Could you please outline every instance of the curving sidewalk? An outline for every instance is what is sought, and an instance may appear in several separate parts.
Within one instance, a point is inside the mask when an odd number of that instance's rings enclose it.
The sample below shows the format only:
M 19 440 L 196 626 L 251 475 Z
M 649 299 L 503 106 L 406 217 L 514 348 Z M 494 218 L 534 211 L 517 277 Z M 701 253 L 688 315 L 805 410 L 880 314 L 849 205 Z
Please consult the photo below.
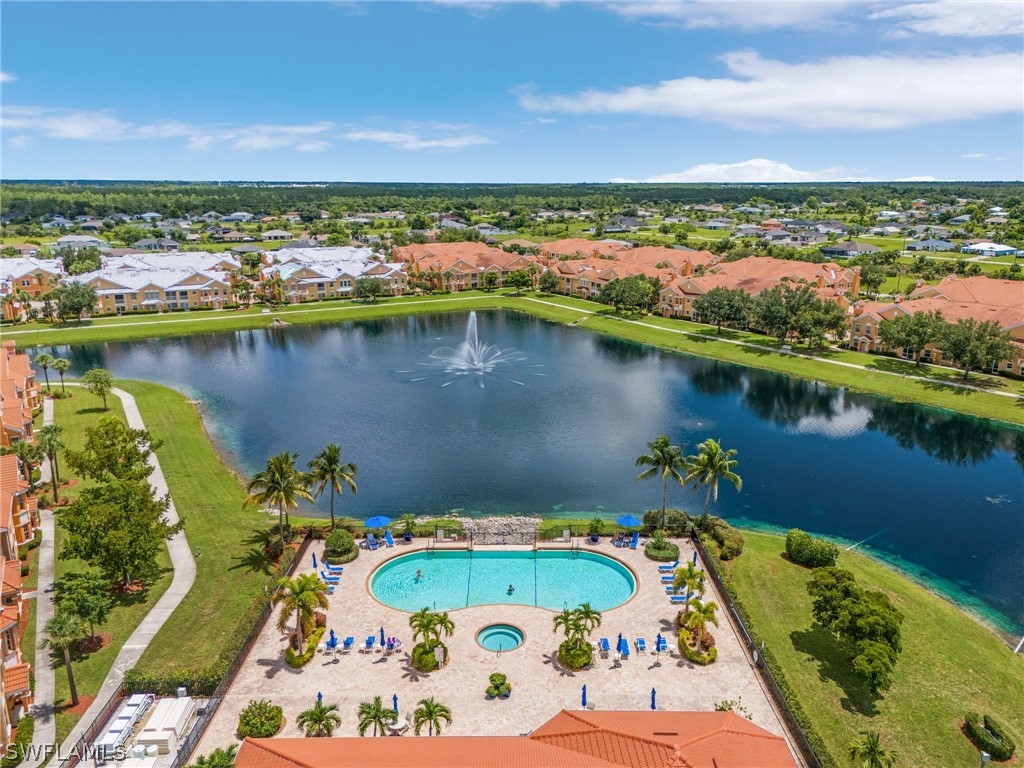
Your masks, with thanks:
M 97 718 L 107 701 L 121 686 L 125 673 L 136 664 L 151 640 L 187 594 L 195 580 L 196 563 L 183 530 L 170 539 L 167 544 L 174 573 L 171 584 L 121 648 L 93 703 L 72 730 L 60 748 L 60 755 L 70 755 L 72 748 Z M 146 429 L 135 399 L 129 392 L 114 387 L 111 393 L 121 400 L 128 425 L 136 429 Z M 148 480 L 158 496 L 168 496 L 169 492 L 158 458 L 153 453 L 148 461 L 155 469 Z M 167 518 L 173 524 L 180 520 L 172 499 L 167 512 Z M 52 673 L 49 704 L 52 713 L 54 695 L 52 685 L 53 677 Z M 51 730 L 48 743 L 52 745 L 54 736 Z M 45 707 L 47 702 L 40 702 L 36 707 Z M 38 727 L 35 741 L 40 741 Z M 41 693 L 37 687 L 37 701 Z M 37 663 L 43 657 L 37 654 Z M 54 728 L 50 717 L 50 729 Z

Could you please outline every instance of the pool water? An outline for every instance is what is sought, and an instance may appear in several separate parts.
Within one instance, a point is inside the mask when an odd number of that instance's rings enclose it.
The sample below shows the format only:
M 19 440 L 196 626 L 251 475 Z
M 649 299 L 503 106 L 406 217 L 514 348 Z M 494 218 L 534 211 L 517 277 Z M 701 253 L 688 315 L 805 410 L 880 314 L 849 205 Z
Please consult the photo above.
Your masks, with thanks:
M 534 606 L 554 610 L 573 608 L 584 602 L 601 611 L 617 607 L 630 598 L 635 590 L 635 578 L 628 568 L 611 558 L 589 552 L 551 551 L 437 551 L 413 553 L 397 557 L 378 568 L 371 578 L 371 591 L 378 600 L 396 609 L 414 612 L 426 607 L 432 610 L 453 610 L 472 606 L 498 604 Z
M 483 628 L 478 632 L 476 638 L 478 643 L 486 649 L 497 652 L 512 650 L 520 646 L 524 639 L 524 633 L 516 627 L 504 624 L 494 624 Z

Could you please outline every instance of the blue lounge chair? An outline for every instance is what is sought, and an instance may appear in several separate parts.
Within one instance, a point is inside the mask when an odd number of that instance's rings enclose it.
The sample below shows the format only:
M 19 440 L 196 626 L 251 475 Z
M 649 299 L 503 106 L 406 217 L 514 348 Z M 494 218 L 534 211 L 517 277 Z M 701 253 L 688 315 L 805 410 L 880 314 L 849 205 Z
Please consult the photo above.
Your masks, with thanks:
M 661 583 L 666 584 L 671 584 L 675 582 L 675 578 L 674 574 L 663 574 L 661 577 Z
M 370 550 L 375 550 L 380 547 L 380 544 L 376 538 L 373 533 L 367 533 L 366 540 Z
M 670 598 L 671 603 L 676 604 L 684 604 L 692 597 L 692 593 L 688 595 L 671 595 Z
M 668 652 L 668 644 L 665 638 L 660 638 L 656 643 L 656 652 L 659 653 Z
M 624 638 L 623 638 L 617 649 L 622 659 L 628 659 L 630 654 L 630 649 L 628 641 Z
M 629 545 L 630 549 L 635 550 L 637 549 L 639 542 L 639 532 L 634 532 L 631 537 Z
M 372 653 L 375 647 L 377 636 L 375 634 L 367 637 L 364 645 L 361 650 L 367 653 Z
M 647 655 L 647 650 L 645 638 L 641 637 L 635 639 L 635 645 L 638 655 Z
M 675 570 L 679 565 L 679 561 L 677 559 L 674 563 L 670 564 L 665 564 L 657 566 L 660 572 L 671 572 Z
M 601 638 L 599 642 L 599 647 L 600 653 L 603 657 L 607 657 L 610 652 L 610 644 L 608 638 Z
M 326 570 L 328 573 L 341 574 L 344 570 L 344 566 L 338 565 L 333 565 L 326 562 L 322 560 L 321 562 L 322 568 Z
M 343 643 L 341 653 L 345 654 L 349 654 L 354 644 L 354 637 L 348 636 L 350 637 L 346 637 Z
M 395 546 L 395 542 L 391 533 L 390 529 L 385 532 L 385 536 L 384 536 L 386 547 L 390 548 Z
M 337 584 L 340 580 L 340 574 L 330 574 L 322 570 L 321 569 L 320 574 L 321 579 L 329 584 Z

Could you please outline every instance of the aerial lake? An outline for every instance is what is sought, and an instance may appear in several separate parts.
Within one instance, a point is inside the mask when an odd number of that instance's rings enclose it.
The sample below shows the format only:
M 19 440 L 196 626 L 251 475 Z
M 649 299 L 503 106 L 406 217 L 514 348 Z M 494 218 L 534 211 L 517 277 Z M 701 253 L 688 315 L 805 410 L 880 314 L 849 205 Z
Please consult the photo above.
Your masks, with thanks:
M 737 524 L 780 529 L 799 527 L 869 549 L 1009 631 L 1024 631 L 1024 431 L 756 370 L 668 352 L 513 313 L 478 312 L 471 346 L 468 315 L 461 313 L 49 348 L 44 351 L 71 358 L 75 375 L 97 365 L 121 378 L 150 380 L 176 387 L 199 401 L 210 431 L 228 461 L 247 474 L 260 469 L 268 456 L 286 450 L 299 453 L 301 467 L 327 442 L 341 443 L 344 459 L 358 464 L 358 496 L 347 494 L 337 503 L 338 514 L 360 518 L 404 513 L 531 514 L 546 516 L 639 514 L 660 504 L 659 482 L 636 482 L 635 458 L 662 432 L 691 451 L 708 436 L 737 451 L 744 492 L 723 484 L 712 511 Z M 669 489 L 669 505 L 699 513 L 705 492 Z M 319 514 L 327 515 L 326 499 L 316 504 Z

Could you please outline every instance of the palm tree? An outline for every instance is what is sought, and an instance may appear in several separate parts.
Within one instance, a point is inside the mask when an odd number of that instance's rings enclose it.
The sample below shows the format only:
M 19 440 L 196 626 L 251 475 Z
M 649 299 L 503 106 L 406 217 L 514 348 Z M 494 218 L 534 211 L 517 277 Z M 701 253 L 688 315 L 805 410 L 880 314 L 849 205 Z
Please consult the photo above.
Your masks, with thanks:
M 34 362 L 41 367 L 43 371 L 47 389 L 49 391 L 50 387 L 48 379 L 48 368 L 55 362 L 55 358 L 48 354 L 44 353 L 37 356 L 36 357 Z
M 58 607 L 52 617 L 47 622 L 43 631 L 42 647 L 63 653 L 65 665 L 67 670 L 72 707 L 77 706 L 79 701 L 72 668 L 70 651 L 72 646 L 86 635 L 86 630 L 81 620 L 75 615 L 66 609 Z
M 190 765 L 189 768 L 232 768 L 237 754 L 238 744 L 233 744 L 226 748 L 219 748 L 215 750 L 209 755 L 198 757 L 195 762 Z
M 289 621 L 294 614 L 296 620 L 297 649 L 300 653 L 304 650 L 303 635 L 303 622 L 313 618 L 317 607 L 326 610 L 329 605 L 326 595 L 326 585 L 314 574 L 303 574 L 291 579 L 286 577 L 281 579 L 272 599 L 273 605 L 282 604 L 282 610 L 278 620 L 278 629 L 285 632 Z
M 705 517 L 712 499 L 717 502 L 719 479 L 725 479 L 732 483 L 738 492 L 742 490 L 742 478 L 732 470 L 739 464 L 734 457 L 738 454 L 735 449 L 723 450 L 719 442 L 709 438 L 698 445 L 698 453 L 688 458 L 688 471 L 685 479 L 686 483 L 692 482 L 708 487 L 703 514 Z
M 409 621 L 410 628 L 412 629 L 414 641 L 422 637 L 425 643 L 432 637 L 433 619 L 434 615 L 429 608 L 425 607 L 410 616 Z
M 364 702 L 359 705 L 358 714 L 359 719 L 358 732 L 360 736 L 365 736 L 366 731 L 373 727 L 373 736 L 384 735 L 387 724 L 395 722 L 399 714 L 392 709 L 383 705 L 381 697 L 376 695 L 372 702 Z
M 318 698 L 313 707 L 300 713 L 296 724 L 304 728 L 306 737 L 332 737 L 334 730 L 341 724 L 341 718 L 338 712 L 339 708 L 337 704 L 326 705 Z
M 73 366 L 70 360 L 63 358 L 55 358 L 51 366 L 58 372 L 60 376 L 62 390 L 62 394 L 66 394 L 64 382 L 64 374 Z
M 860 737 L 849 744 L 849 758 L 859 768 L 892 768 L 896 763 L 897 753 L 881 747 L 879 733 L 872 731 L 860 731 Z
M 449 637 L 453 634 L 455 626 L 453 621 L 447 612 L 435 614 L 434 625 L 434 637 L 439 642 L 442 635 Z
M 266 468 L 253 477 L 247 486 L 248 497 L 243 505 L 276 505 L 279 512 L 279 532 L 282 551 L 284 546 L 284 530 L 286 509 L 297 507 L 299 499 L 313 501 L 308 489 L 309 481 L 308 475 L 296 469 L 295 462 L 297 455 L 284 452 L 268 459 Z
M 587 633 L 591 632 L 597 627 L 601 625 L 602 619 L 602 615 L 600 611 L 593 609 L 589 602 L 584 602 L 576 611 L 577 617 L 585 629 Z
M 686 461 L 683 455 L 684 446 L 680 445 L 673 445 L 667 436 L 661 435 L 654 441 L 648 444 L 651 452 L 640 456 L 636 459 L 636 466 L 643 466 L 650 467 L 637 476 L 637 482 L 660 474 L 663 486 L 662 505 L 662 528 L 666 527 L 667 523 L 666 511 L 667 489 L 667 484 L 670 478 L 683 486 L 684 478 L 679 470 L 687 470 Z
M 45 454 L 49 462 L 55 505 L 58 501 L 58 490 L 60 482 L 58 460 L 57 462 L 58 450 L 64 447 L 61 441 L 60 436 L 63 431 L 63 425 L 51 424 L 40 428 L 36 435 L 36 443 Z
M 424 724 L 428 726 L 428 736 L 432 736 L 436 730 L 437 735 L 441 735 L 442 729 L 441 724 L 442 720 L 446 725 L 450 726 L 452 722 L 451 710 L 446 706 L 437 702 L 432 696 L 419 701 L 413 716 L 414 734 L 419 735 Z
M 43 459 L 43 452 L 37 443 L 30 443 L 23 441 L 19 441 L 8 447 L 3 447 L 0 451 L 4 454 L 12 454 L 18 457 L 20 470 L 26 483 L 31 483 L 31 469 Z
M 313 494 L 315 498 L 319 497 L 326 488 L 330 487 L 330 504 L 331 524 L 332 530 L 335 524 L 334 507 L 334 500 L 335 492 L 342 495 L 344 486 L 349 487 L 354 495 L 358 491 L 354 478 L 358 470 L 354 463 L 342 463 L 340 448 L 337 444 L 329 444 L 309 462 L 310 474 L 314 488 Z
M 694 565 L 692 561 L 687 561 L 686 567 L 681 568 L 677 568 L 675 572 L 675 579 L 673 583 L 674 590 L 678 595 L 679 589 L 684 589 L 686 594 L 697 592 L 702 598 L 705 591 L 705 574 Z M 685 605 L 685 611 L 688 615 L 690 608 L 690 604 L 688 600 Z
M 697 652 L 701 654 L 704 632 L 708 623 L 718 627 L 719 623 L 717 616 L 718 606 L 713 600 L 703 604 L 698 598 L 693 598 L 687 602 L 692 605 L 692 610 L 687 614 L 686 625 L 689 629 L 696 629 L 698 634 Z
M 567 608 L 553 618 L 553 633 L 563 629 L 567 641 L 571 643 L 578 648 L 582 641 L 582 637 L 585 631 L 576 611 Z

